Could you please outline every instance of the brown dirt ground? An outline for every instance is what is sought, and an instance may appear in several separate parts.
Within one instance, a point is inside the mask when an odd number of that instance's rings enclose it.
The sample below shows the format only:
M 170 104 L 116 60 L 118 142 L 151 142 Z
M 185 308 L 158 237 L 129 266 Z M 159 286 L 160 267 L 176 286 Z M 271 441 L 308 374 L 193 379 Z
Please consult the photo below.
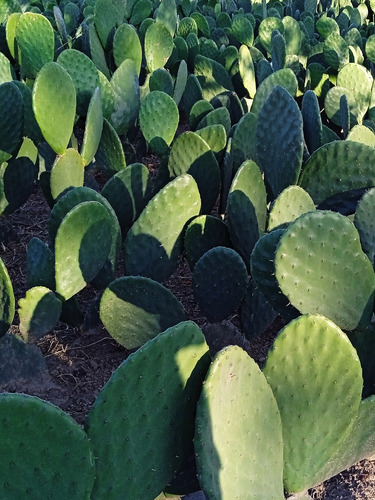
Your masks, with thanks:
M 38 396 L 60 407 L 82 425 L 87 414 L 98 392 L 121 362 L 128 356 L 129 352 L 118 344 L 105 330 L 100 323 L 87 329 L 74 328 L 60 322 L 55 329 L 38 342 L 47 362 L 48 374 L 34 382 L 16 381 L 0 387 L 0 392 L 22 392 Z M 44 241 L 48 241 L 47 224 L 50 210 L 39 188 L 37 187 L 27 203 L 7 218 L 9 233 L 7 243 L 0 243 L 0 256 L 6 265 L 13 284 L 16 302 L 26 293 L 26 273 L 25 269 L 27 244 L 33 236 L 37 236 Z M 375 461 L 363 461 L 310 491 L 312 498 L 323 500 L 375 500 Z M 191 273 L 186 263 L 182 262 L 175 274 L 166 283 L 184 306 L 188 317 L 202 326 L 206 323 L 193 298 L 191 288 Z M 260 365 L 264 362 L 268 348 L 281 325 L 279 319 L 264 336 L 250 343 L 251 354 Z M 88 287 L 79 297 L 82 307 L 87 310 L 93 297 L 93 291 Z M 16 333 L 18 328 L 16 316 L 11 332 Z M 236 316 L 232 320 L 236 325 Z

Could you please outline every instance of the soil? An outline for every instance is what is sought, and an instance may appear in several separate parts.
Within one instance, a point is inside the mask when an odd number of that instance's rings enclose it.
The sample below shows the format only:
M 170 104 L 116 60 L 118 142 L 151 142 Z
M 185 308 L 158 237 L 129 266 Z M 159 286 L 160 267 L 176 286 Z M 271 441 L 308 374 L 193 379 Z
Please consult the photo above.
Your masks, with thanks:
M 47 364 L 48 372 L 33 381 L 19 380 L 0 386 L 0 392 L 21 392 L 41 397 L 60 407 L 82 425 L 98 393 L 113 372 L 129 354 L 127 350 L 116 343 L 99 322 L 92 321 L 83 327 L 74 327 L 61 323 L 49 334 L 36 343 L 41 348 Z M 27 203 L 0 223 L 0 254 L 9 272 L 17 301 L 24 296 L 27 288 L 26 279 L 26 253 L 28 242 L 35 236 L 48 243 L 47 223 L 50 211 L 38 185 Z M 375 461 L 363 461 L 310 491 L 312 498 L 324 500 L 375 500 Z M 183 304 L 188 318 L 197 322 L 201 327 L 205 327 L 205 320 L 193 298 L 191 288 L 191 273 L 185 261 L 181 261 L 180 266 L 166 284 Z M 267 351 L 282 323 L 278 318 L 266 334 L 246 345 L 252 356 L 260 365 L 264 363 Z M 88 286 L 78 297 L 83 309 L 88 311 L 96 293 Z M 17 316 L 10 332 L 18 333 Z M 236 326 L 238 319 L 234 317 L 230 319 Z

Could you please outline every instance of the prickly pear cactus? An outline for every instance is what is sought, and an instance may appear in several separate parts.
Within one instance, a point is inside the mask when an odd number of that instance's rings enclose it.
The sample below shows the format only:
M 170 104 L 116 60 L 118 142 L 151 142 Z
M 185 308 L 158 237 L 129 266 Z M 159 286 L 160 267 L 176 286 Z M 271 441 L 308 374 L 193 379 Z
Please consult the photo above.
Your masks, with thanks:
M 260 169 L 264 172 L 265 182 L 270 195 L 276 197 L 288 186 L 297 182 L 302 164 L 304 145 L 302 116 L 297 104 L 289 92 L 282 87 L 276 86 L 271 92 L 259 110 L 256 134 L 256 156 Z
M 169 183 L 158 193 L 151 200 L 142 212 L 129 231 L 125 241 L 125 252 L 124 261 L 126 274 L 146 276 L 161 282 L 165 280 L 171 275 L 178 265 L 178 260 L 182 250 L 183 240 L 182 232 L 186 223 L 193 217 L 199 214 L 201 206 L 199 191 L 196 183 L 191 175 L 185 174 L 178 177 Z
M 175 135 L 179 120 L 179 114 L 177 106 L 173 98 L 164 92 L 156 90 L 151 92 L 142 100 L 139 115 L 139 122 L 141 130 L 146 140 L 149 144 L 152 150 L 159 154 L 166 153 Z
M 374 221 L 375 199 L 375 188 L 372 188 L 364 194 L 364 195 L 358 203 L 353 222 L 359 233 L 361 244 L 363 250 L 369 258 L 374 267 L 375 263 L 375 240 Z
M 27 282 L 28 289 L 37 286 L 43 286 L 53 290 L 55 289 L 54 255 L 47 245 L 37 237 L 33 237 L 29 242 L 27 248 L 26 262 Z
M 16 498 L 28 498 L 32 500 L 43 498 L 82 500 L 89 500 L 95 476 L 94 462 L 89 439 L 80 426 L 67 414 L 55 406 L 36 397 L 22 394 L 12 394 L 2 393 L 0 397 L 0 445 L 3 452 L 0 460 L 4 478 L 0 485 L 0 497 L 5 500 L 12 500 Z
M 55 242 L 55 263 L 56 291 L 63 300 L 68 300 L 96 277 L 108 258 L 112 243 L 111 217 L 107 209 L 100 203 L 96 201 L 88 201 L 75 206 L 63 219 L 57 231 Z
M 60 64 L 53 62 L 46 63 L 38 74 L 33 87 L 33 108 L 35 116 L 44 138 L 55 152 L 61 156 L 67 147 L 72 134 L 76 110 L 76 90 L 72 79 L 66 70 Z
M 110 83 L 114 93 L 114 107 L 110 119 L 111 123 L 119 135 L 123 134 L 128 131 L 138 117 L 140 102 L 140 91 L 137 71 L 134 61 L 126 58 L 116 70 L 112 76 Z
M 115 129 L 110 122 L 104 119 L 103 124 L 101 139 L 95 156 L 96 164 L 102 168 L 106 172 L 110 175 L 112 175 L 126 167 L 126 161 L 123 147 L 120 139 Z
M 349 434 L 355 421 L 361 400 L 362 384 L 361 365 L 355 350 L 346 335 L 332 322 L 320 315 L 305 315 L 294 320 L 281 331 L 267 357 L 264 373 L 273 391 L 281 414 L 284 449 L 284 484 L 287 491 L 292 493 L 302 491 L 321 482 L 328 462 Z
M 202 93 L 204 98 L 209 101 L 217 95 L 223 92 L 234 90 L 232 81 L 228 72 L 220 63 L 202 55 L 198 54 L 195 58 L 194 63 L 194 75 L 197 77 L 202 89 Z
M 163 67 L 172 53 L 173 47 L 173 39 L 168 29 L 160 22 L 155 22 L 149 26 L 145 34 L 144 45 L 145 56 L 148 70 L 152 72 L 157 69 Z
M 309 194 L 299 186 L 291 185 L 281 192 L 272 205 L 269 212 L 268 231 L 275 229 L 279 225 L 294 221 L 297 218 L 304 213 L 315 210 L 315 205 Z
M 74 148 L 68 148 L 61 156 L 57 157 L 50 174 L 50 188 L 52 197 L 55 201 L 61 196 L 67 192 L 71 188 L 83 186 L 84 176 L 84 162 L 82 157 Z
M 185 314 L 181 305 L 171 291 L 159 283 L 144 277 L 126 276 L 115 280 L 105 289 L 100 302 L 100 317 L 106 329 L 116 341 L 128 349 L 134 349 L 144 344 L 159 333 L 180 322 L 185 320 Z
M 349 330 L 356 328 L 361 321 L 367 322 L 371 313 L 374 299 L 375 277 L 372 266 L 368 258 L 362 251 L 358 233 L 354 226 L 346 217 L 334 212 L 317 210 L 302 215 L 290 225 L 280 239 L 275 256 L 275 267 L 276 277 L 280 287 L 291 303 L 295 307 L 302 313 L 315 313 L 322 314 L 336 323 L 339 327 Z
M 375 186 L 375 150 L 371 147 L 357 142 L 347 141 L 337 141 L 331 142 L 321 147 L 309 158 L 299 179 L 298 184 L 308 192 L 315 203 L 318 204 L 328 198 L 336 194 L 355 189 L 370 187 Z
M 244 162 L 237 172 L 234 178 L 229 191 L 227 203 L 227 222 L 231 240 L 235 249 L 238 251 L 243 258 L 247 268 L 250 262 L 250 256 L 255 244 L 259 238 L 264 232 L 266 224 L 267 207 L 266 192 L 263 178 L 258 166 L 254 161 L 249 160 Z
M 184 132 L 176 138 L 172 145 L 168 161 L 168 168 L 171 178 L 184 174 L 190 174 L 195 180 L 198 186 L 202 202 L 202 213 L 210 213 L 218 197 L 220 189 L 220 169 L 214 154 L 210 149 L 207 143 L 195 132 Z
M 0 162 L 7 161 L 14 154 L 21 144 L 24 124 L 24 110 L 23 97 L 21 92 L 13 82 L 6 82 L 0 85 L 0 104 L 2 111 L 0 118 Z
M 13 158 L 2 164 L 0 168 L 0 183 L 2 183 L 3 191 L 0 195 L 0 214 L 8 215 L 24 204 L 32 193 L 34 189 L 38 174 L 38 168 L 28 157 L 21 157 L 19 158 Z M 22 179 L 22 183 L 20 183 L 20 179 Z
M 194 296 L 200 308 L 210 322 L 216 322 L 224 320 L 234 313 L 242 300 L 246 290 L 247 276 L 246 266 L 240 256 L 235 250 L 225 247 L 219 246 L 211 249 L 201 257 L 194 267 L 192 280 L 192 284 Z
M 83 141 L 81 151 L 81 156 L 85 166 L 92 162 L 98 149 L 102 133 L 103 125 L 103 116 L 102 101 L 99 87 L 96 87 L 90 100 L 88 108 Z
M 38 286 L 32 288 L 27 291 L 25 297 L 20 299 L 18 312 L 20 319 L 20 323 L 19 328 L 24 340 L 28 342 L 33 342 L 37 340 L 53 329 L 60 317 L 62 306 L 61 302 L 51 290 L 42 286 Z
M 15 311 L 15 302 L 13 289 L 10 277 L 4 263 L 0 257 L 0 337 L 2 337 L 7 331 L 11 323 L 12 323 Z
M 274 396 L 264 376 L 255 362 L 238 346 L 229 346 L 220 351 L 216 356 L 208 372 L 197 408 L 195 443 L 199 481 L 208 500 L 253 499 L 283 500 L 283 449 L 280 413 Z
M 183 322 L 163 332 L 129 357 L 113 374 L 98 396 L 88 416 L 85 427 L 91 442 L 96 460 L 96 479 L 92 495 L 92 500 L 101 499 L 116 500 L 125 494 L 130 498 L 141 498 L 145 500 L 153 500 L 173 477 L 174 472 L 178 470 L 190 449 L 194 430 L 194 418 L 197 402 L 209 361 L 208 348 L 201 331 L 197 325 L 192 322 Z
M 133 26 L 126 23 L 122 24 L 116 29 L 113 40 L 113 54 L 116 66 L 119 67 L 125 59 L 132 59 L 135 65 L 138 77 L 140 73 L 142 60 L 142 47 L 137 32 Z

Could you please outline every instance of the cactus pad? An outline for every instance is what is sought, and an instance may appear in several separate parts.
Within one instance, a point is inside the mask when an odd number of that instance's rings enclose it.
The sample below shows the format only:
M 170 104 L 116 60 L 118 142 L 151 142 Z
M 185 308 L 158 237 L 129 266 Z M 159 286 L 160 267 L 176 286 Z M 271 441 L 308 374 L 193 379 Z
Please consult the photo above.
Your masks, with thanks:
M 277 85 L 287 90 L 293 98 L 295 96 L 297 91 L 298 85 L 296 77 L 292 70 L 290 68 L 287 68 L 276 71 L 263 80 L 259 86 L 255 95 L 251 108 L 251 112 L 257 116 L 264 102 L 270 94 L 275 86 Z
M 85 433 L 71 417 L 55 406 L 36 397 L 19 394 L 9 394 L 5 393 L 0 395 L 0 446 L 3 451 L 1 458 L 1 468 L 4 475 L 0 485 L 0 495 L 3 500 L 13 500 L 17 498 L 27 498 L 31 500 L 36 500 L 42 498 L 68 498 L 72 500 L 88 500 L 94 481 L 95 473 L 92 453 L 89 440 Z
M 6 82 L 0 85 L 0 104 L 2 111 L 0 119 L 0 162 L 8 161 L 20 145 L 22 141 L 24 122 L 24 107 L 22 93 L 13 82 Z
M 50 174 L 50 184 L 51 194 L 54 200 L 65 193 L 68 190 L 73 187 L 78 187 L 83 185 L 84 177 L 84 161 L 80 154 L 74 148 L 68 148 L 61 156 L 57 157 Z
M 142 47 L 137 32 L 133 26 L 125 23 L 117 27 L 113 40 L 113 54 L 116 66 L 119 67 L 125 59 L 132 59 L 135 65 L 138 77 L 141 69 L 142 57 Z
M 120 278 L 112 282 L 103 293 L 100 304 L 100 317 L 107 331 L 122 345 L 128 349 L 133 349 L 139 347 L 164 330 L 186 319 L 182 306 L 169 289 L 149 278 L 128 276 Z
M 130 59 L 125 59 L 116 70 L 112 76 L 110 83 L 114 93 L 114 107 L 110 119 L 111 123 L 119 135 L 126 133 L 134 123 L 138 116 L 140 103 L 140 91 L 137 70 L 134 62 Z
M 121 141 L 114 127 L 105 119 L 103 119 L 103 123 L 102 134 L 97 152 L 95 158 L 98 165 L 111 175 L 121 170 L 126 167 L 126 161 L 124 152 Z
M 269 212 L 268 231 L 275 229 L 278 226 L 285 223 L 294 221 L 297 218 L 304 213 L 315 210 L 315 205 L 309 194 L 300 187 L 295 185 L 292 185 L 283 190 L 273 203 Z
M 374 267 L 375 263 L 375 231 L 374 222 L 375 200 L 375 187 L 366 192 L 359 202 L 355 213 L 354 222 L 359 234 L 362 248 L 369 258 Z
M 163 67 L 172 53 L 173 47 L 173 40 L 171 35 L 167 28 L 161 22 L 155 22 L 149 26 L 145 34 L 144 47 L 146 61 L 148 70 L 152 72 L 157 69 Z
M 85 126 L 85 130 L 81 152 L 82 159 L 85 166 L 92 162 L 93 160 L 99 145 L 101 138 L 103 126 L 103 118 L 102 101 L 99 86 L 94 91 L 89 104 Z
M 87 418 L 86 429 L 92 444 L 94 454 L 97 458 L 96 463 L 97 476 L 92 495 L 93 500 L 101 499 L 118 500 L 124 493 L 131 498 L 154 499 L 172 478 L 174 473 L 180 467 L 190 448 L 194 430 L 194 416 L 197 402 L 208 363 L 208 349 L 201 331 L 198 326 L 191 322 L 183 322 L 167 330 L 151 340 L 128 358 L 115 372 L 99 394 Z
M 325 478 L 321 476 L 327 463 L 348 435 L 354 423 L 361 399 L 362 385 L 361 365 L 355 350 L 347 337 L 334 323 L 319 315 L 305 315 L 294 320 L 281 331 L 268 355 L 264 372 L 273 391 L 280 411 L 283 430 L 284 452 L 284 482 L 287 492 L 300 492 L 319 483 Z
M 280 500 L 284 499 L 282 479 L 283 458 L 280 414 L 272 391 L 258 366 L 243 350 L 236 346 L 229 346 L 217 354 L 209 370 L 197 408 L 195 446 L 200 484 L 208 500 L 257 499 Z
M 317 210 L 302 215 L 290 225 L 280 240 L 275 257 L 276 278 L 282 291 L 301 313 L 315 313 L 322 314 L 344 329 L 351 330 L 357 327 L 368 304 L 372 301 L 375 284 L 375 278 L 372 266 L 366 255 L 362 252 L 358 233 L 353 225 L 346 217 L 334 212 Z
M 8 273 L 7 269 L 4 263 L 0 257 L 0 337 L 2 337 L 7 331 L 9 327 L 13 320 L 15 311 L 15 302 L 13 289 L 11 280 Z

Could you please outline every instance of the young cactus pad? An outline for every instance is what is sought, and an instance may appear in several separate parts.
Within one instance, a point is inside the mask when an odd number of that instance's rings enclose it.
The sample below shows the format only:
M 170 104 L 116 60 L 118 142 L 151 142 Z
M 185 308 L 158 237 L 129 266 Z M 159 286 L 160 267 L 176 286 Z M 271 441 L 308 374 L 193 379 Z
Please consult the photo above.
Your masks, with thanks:
M 15 301 L 13 289 L 11 281 L 6 267 L 2 259 L 0 257 L 0 337 L 2 337 L 7 331 L 9 327 L 13 320 L 15 311 Z
M 64 152 L 67 147 L 72 134 L 76 110 L 76 90 L 72 79 L 66 70 L 60 64 L 51 61 L 42 67 L 35 81 L 33 89 L 33 108 L 35 116 L 44 138 L 55 152 L 60 155 Z
M 91 500 L 117 500 L 123 497 L 146 500 L 153 500 L 164 488 L 179 468 L 190 449 L 194 431 L 194 416 L 203 380 L 209 363 L 208 348 L 201 331 L 197 325 L 192 322 L 183 322 L 160 334 L 130 356 L 114 373 L 99 394 L 87 418 L 86 429 L 92 444 L 96 463 L 96 479 Z
M 55 241 L 55 261 L 56 291 L 64 300 L 68 300 L 96 277 L 106 261 L 110 251 L 112 242 L 111 217 L 107 209 L 100 203 L 96 201 L 87 201 L 76 206 L 65 216 L 58 229 Z
M 128 349 L 139 347 L 155 336 L 169 327 L 185 320 L 185 314 L 181 305 L 171 291 L 159 283 L 148 278 L 129 276 L 117 279 L 110 284 L 103 293 L 100 303 L 100 317 L 106 329 L 119 343 Z
M 197 408 L 195 447 L 200 484 L 208 500 L 283 500 L 283 450 L 280 414 L 273 393 L 264 376 L 255 362 L 238 346 L 228 346 L 217 354 L 209 370 Z
M 332 322 L 320 315 L 305 315 L 294 320 L 281 331 L 268 355 L 264 372 L 273 391 L 281 414 L 284 449 L 284 484 L 287 491 L 292 493 L 302 491 L 319 483 L 324 479 L 323 472 L 328 462 L 350 432 L 358 412 L 362 390 L 362 375 L 360 361 L 354 348 L 345 334 Z
M 183 239 L 182 232 L 187 222 L 193 217 L 199 214 L 201 206 L 198 188 L 196 183 L 190 175 L 186 174 L 178 177 L 169 183 L 153 197 L 130 229 L 125 240 L 125 270 L 127 275 L 139 275 L 146 276 L 161 282 L 167 279 L 171 275 L 178 265 L 178 260 L 182 251 Z
M 302 215 L 290 225 L 280 240 L 275 256 L 275 268 L 277 280 L 282 291 L 301 313 L 315 313 L 322 314 L 333 321 L 342 328 L 349 330 L 356 328 L 360 322 L 368 304 L 372 307 L 375 278 L 372 266 L 368 258 L 362 251 L 358 233 L 354 226 L 346 217 L 334 212 L 317 210 Z
M 19 394 L 12 394 L 2 393 L 0 397 L 0 446 L 2 451 L 0 459 L 2 478 L 0 482 L 0 497 L 4 500 L 11 500 L 25 498 L 32 500 L 37 500 L 51 498 L 58 500 L 70 499 L 75 500 L 89 500 L 95 476 L 94 462 L 88 437 L 82 429 L 70 416 L 51 404 L 36 397 Z
M 315 210 L 315 205 L 309 194 L 300 187 L 295 185 L 291 185 L 284 189 L 276 199 L 270 208 L 268 224 L 268 232 L 283 224 L 294 221 L 297 218 L 304 213 Z

